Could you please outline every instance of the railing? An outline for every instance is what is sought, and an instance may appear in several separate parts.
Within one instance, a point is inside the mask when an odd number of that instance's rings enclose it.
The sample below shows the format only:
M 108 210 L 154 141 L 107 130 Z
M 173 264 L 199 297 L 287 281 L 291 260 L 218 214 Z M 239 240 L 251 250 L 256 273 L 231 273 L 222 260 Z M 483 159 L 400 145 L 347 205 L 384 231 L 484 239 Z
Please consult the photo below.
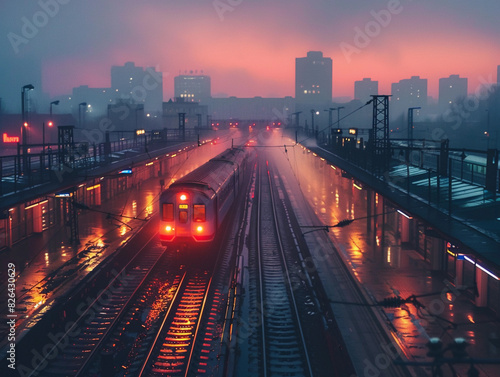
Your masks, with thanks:
M 455 180 L 481 187 L 485 190 L 489 187 L 495 187 L 495 191 L 500 192 L 500 164 L 490 173 L 494 178 L 494 184 L 487 185 L 486 151 L 470 150 L 458 150 L 441 147 L 441 142 L 417 140 L 413 142 L 410 148 L 406 141 L 392 140 L 386 154 L 389 160 L 387 171 L 380 171 L 376 175 L 374 167 L 376 163 L 372 157 L 372 152 L 366 138 L 360 137 L 330 136 L 320 133 L 316 135 L 312 132 L 303 132 L 300 128 L 297 133 L 297 140 L 314 140 L 321 146 L 331 151 L 340 157 L 372 174 L 401 186 L 405 189 L 409 189 L 411 177 L 409 168 L 418 168 L 433 183 L 436 179 L 438 186 L 442 180 L 446 180 L 450 177 Z M 393 171 L 397 165 L 407 165 L 407 175 L 403 176 Z M 295 129 L 291 128 L 286 131 L 292 139 L 296 139 Z
M 145 134 L 127 138 L 122 137 L 117 140 L 111 140 L 107 143 L 91 144 L 87 142 L 75 142 L 71 148 L 67 149 L 60 148 L 57 144 L 35 145 L 30 145 L 25 148 L 18 146 L 16 155 L 0 156 L 0 196 L 28 189 L 41 184 L 58 180 L 62 174 L 76 174 L 110 164 L 112 160 L 121 158 L 116 153 L 131 150 L 141 153 L 145 153 L 163 147 L 167 142 L 171 143 L 196 140 L 199 134 L 209 130 L 198 130 L 188 129 L 183 134 L 176 130 L 151 131 Z M 34 153 L 27 153 L 23 155 L 23 149 Z

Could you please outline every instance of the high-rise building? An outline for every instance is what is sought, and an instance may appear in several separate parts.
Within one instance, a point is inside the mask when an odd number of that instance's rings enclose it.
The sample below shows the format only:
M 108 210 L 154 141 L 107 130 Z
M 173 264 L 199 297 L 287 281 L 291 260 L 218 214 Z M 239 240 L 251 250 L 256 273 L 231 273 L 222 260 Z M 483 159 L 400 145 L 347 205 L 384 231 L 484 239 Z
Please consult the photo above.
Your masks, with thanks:
M 205 102 L 211 98 L 211 81 L 209 76 L 205 75 L 179 75 L 174 78 L 174 94 L 175 98 L 182 98 L 186 102 Z
M 422 79 L 418 76 L 413 76 L 409 79 L 405 79 L 401 80 L 397 83 L 393 83 L 391 87 L 391 117 L 397 117 L 406 112 L 411 107 L 419 107 L 423 108 L 427 106 L 427 79 Z M 414 111 L 414 116 L 420 115 L 421 111 Z
M 170 100 L 163 103 L 163 125 L 166 127 L 175 129 L 179 127 L 179 112 L 184 114 L 184 122 L 185 129 L 202 128 L 208 128 L 207 120 L 208 110 L 208 105 L 203 105 L 195 101 L 189 101 L 184 99 L 184 97 L 177 97 L 174 101 Z
M 323 53 L 319 51 L 309 51 L 306 57 L 296 58 L 295 85 L 295 96 L 297 104 L 317 105 L 330 104 L 332 100 L 332 58 L 323 57 Z
M 459 98 L 464 98 L 467 96 L 468 84 L 468 78 L 460 78 L 459 75 L 451 75 L 447 78 L 439 78 L 439 105 L 442 110 L 445 110 Z
M 121 66 L 113 66 L 111 69 L 111 87 L 118 99 L 128 101 L 137 104 L 143 104 L 146 111 L 162 111 L 163 93 L 163 81 L 161 72 L 156 71 L 154 67 L 136 67 L 133 62 L 128 62 Z
M 355 81 L 354 92 L 354 98 L 364 103 L 370 100 L 372 95 L 378 95 L 378 81 L 372 81 L 371 78 L 363 78 L 363 81 Z
M 87 103 L 85 110 L 90 116 L 94 115 L 98 116 L 105 115 L 109 104 L 113 103 L 115 96 L 113 92 L 110 88 L 90 88 L 86 84 L 78 87 L 73 88 L 69 102 L 71 106 L 71 111 L 74 115 L 81 110 L 79 105 L 82 103 Z M 59 112 L 62 109 L 58 108 Z M 63 103 L 67 101 L 63 101 Z

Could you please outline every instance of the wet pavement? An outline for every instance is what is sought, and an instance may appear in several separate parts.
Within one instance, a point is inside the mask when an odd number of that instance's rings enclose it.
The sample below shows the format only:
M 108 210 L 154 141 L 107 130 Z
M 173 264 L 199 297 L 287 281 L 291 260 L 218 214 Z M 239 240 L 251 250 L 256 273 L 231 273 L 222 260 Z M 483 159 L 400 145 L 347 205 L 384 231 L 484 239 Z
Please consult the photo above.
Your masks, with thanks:
M 326 255 L 331 251 L 326 248 L 335 248 L 360 286 L 364 295 L 374 304 L 386 298 L 397 296 L 405 298 L 415 295 L 415 299 L 398 308 L 385 308 L 376 305 L 375 309 L 387 332 L 401 347 L 408 359 L 415 361 L 429 361 L 427 343 L 431 337 L 439 337 L 444 344 L 448 346 L 455 338 L 464 337 L 469 345 L 466 350 L 471 357 L 485 359 L 500 359 L 500 323 L 494 312 L 486 308 L 478 308 L 473 303 L 473 289 L 457 290 L 444 273 L 432 270 L 429 262 L 424 256 L 401 241 L 401 237 L 397 230 L 391 228 L 390 216 L 400 216 L 386 201 L 384 222 L 381 216 L 367 218 L 367 200 L 369 190 L 348 176 L 344 176 L 340 170 L 306 148 L 297 146 L 275 151 L 275 161 L 281 160 L 280 171 L 289 192 L 293 194 L 296 210 L 303 225 L 333 225 L 344 219 L 360 219 L 343 228 L 330 228 L 330 233 L 320 229 L 305 236 L 309 244 L 326 288 L 334 302 L 333 307 L 340 325 L 350 326 L 348 310 L 356 313 L 356 306 L 349 307 L 349 301 L 338 291 L 346 286 L 342 281 L 333 283 L 332 276 L 338 269 Z M 476 365 L 482 376 L 500 376 L 500 365 Z M 384 209 L 384 197 L 372 193 L 378 213 Z M 360 375 L 370 375 L 364 365 L 357 365 Z M 466 375 L 468 367 L 457 366 L 458 375 Z M 365 346 L 354 341 L 347 339 L 351 347 L 361 348 Z M 324 244 L 324 235 L 330 238 L 330 246 Z M 276 140 L 276 145 L 284 145 L 282 138 Z M 449 367 L 442 367 L 446 376 L 449 372 Z M 360 356 L 358 363 L 368 363 Z M 344 329 L 346 335 L 352 330 Z M 291 140 L 285 144 L 293 144 Z
M 157 201 L 161 192 L 160 179 L 164 179 L 166 186 L 231 146 L 232 139 L 238 139 L 241 134 L 231 133 L 220 138 L 218 142 L 178 154 L 172 170 L 165 176 L 148 179 L 144 181 L 136 180 L 132 188 L 114 196 L 109 200 L 103 200 L 101 206 L 92 206 L 90 210 L 78 210 L 78 222 L 80 241 L 78 245 L 70 244 L 70 228 L 62 224 L 52 227 L 40 234 L 31 236 L 13 245 L 12 249 L 0 252 L 0 265 L 7 270 L 8 263 L 14 263 L 16 270 L 16 342 L 20 339 L 27 330 L 36 324 L 39 320 L 51 307 L 56 299 L 65 296 L 74 286 L 138 232 L 145 223 L 157 210 Z M 0 348 L 6 347 L 8 327 L 5 320 L 0 325 L 0 332 L 3 336 Z M 2 272 L 2 296 L 7 297 L 7 276 Z M 7 304 L 0 309 L 3 318 L 7 316 Z

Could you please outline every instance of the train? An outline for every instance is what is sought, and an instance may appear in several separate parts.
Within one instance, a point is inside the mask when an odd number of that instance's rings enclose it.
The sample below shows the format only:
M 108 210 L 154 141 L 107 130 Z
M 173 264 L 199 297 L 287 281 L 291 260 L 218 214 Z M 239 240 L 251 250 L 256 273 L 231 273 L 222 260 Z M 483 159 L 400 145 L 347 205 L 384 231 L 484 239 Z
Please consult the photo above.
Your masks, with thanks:
M 173 183 L 159 196 L 160 214 L 159 236 L 162 246 L 171 246 L 197 244 L 205 244 L 213 242 L 222 223 L 228 214 L 242 186 L 251 155 L 249 149 L 239 148 L 232 148 L 227 150 Z

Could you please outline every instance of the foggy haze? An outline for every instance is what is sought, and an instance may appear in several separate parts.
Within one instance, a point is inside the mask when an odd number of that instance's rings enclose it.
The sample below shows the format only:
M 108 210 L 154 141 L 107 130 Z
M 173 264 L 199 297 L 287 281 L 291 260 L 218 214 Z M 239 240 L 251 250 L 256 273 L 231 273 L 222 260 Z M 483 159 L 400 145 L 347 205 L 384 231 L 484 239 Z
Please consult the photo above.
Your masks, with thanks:
M 364 77 L 371 77 L 380 82 L 379 92 L 389 94 L 391 83 L 415 75 L 429 79 L 429 96 L 437 97 L 438 79 L 455 73 L 469 78 L 469 91 L 473 91 L 484 81 L 496 81 L 496 68 L 500 61 L 500 25 L 497 21 L 500 5 L 497 1 L 426 1 L 398 0 L 361 2 L 334 1 L 247 1 L 243 0 L 173 1 L 131 1 L 22 0 L 5 2 L 0 7 L 0 65 L 1 69 L 0 92 L 3 108 L 9 111 L 19 111 L 19 91 L 28 82 L 35 86 L 38 98 L 45 92 L 50 97 L 71 93 L 72 88 L 81 85 L 93 87 L 110 87 L 110 67 L 132 61 L 139 66 L 153 66 L 164 73 L 164 101 L 173 96 L 173 77 L 186 71 L 201 70 L 212 77 L 212 93 L 246 97 L 293 96 L 294 59 L 311 50 L 319 50 L 333 59 L 333 97 L 353 97 L 353 82 Z

